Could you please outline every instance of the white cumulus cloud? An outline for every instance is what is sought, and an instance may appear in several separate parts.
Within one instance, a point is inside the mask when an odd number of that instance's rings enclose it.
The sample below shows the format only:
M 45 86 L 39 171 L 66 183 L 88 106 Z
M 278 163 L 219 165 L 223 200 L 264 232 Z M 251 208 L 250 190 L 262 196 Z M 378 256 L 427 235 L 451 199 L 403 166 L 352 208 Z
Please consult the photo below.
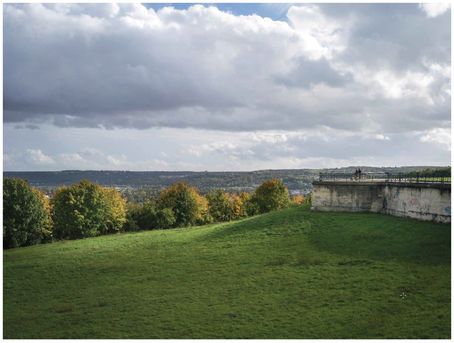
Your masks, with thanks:
M 419 4 L 420 8 L 425 12 L 428 17 L 433 18 L 438 16 L 444 13 L 449 10 L 450 10 L 450 2 L 438 2 L 434 3 L 423 3 Z

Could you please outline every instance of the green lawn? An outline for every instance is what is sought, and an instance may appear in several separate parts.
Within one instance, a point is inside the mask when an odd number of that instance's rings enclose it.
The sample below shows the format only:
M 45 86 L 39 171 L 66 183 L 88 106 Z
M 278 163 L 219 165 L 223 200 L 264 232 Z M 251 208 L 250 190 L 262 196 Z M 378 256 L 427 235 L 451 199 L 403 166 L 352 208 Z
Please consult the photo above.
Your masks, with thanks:
M 4 251 L 4 338 L 365 338 L 450 338 L 450 226 L 375 214 L 314 213 L 306 208 L 294 207 L 289 209 L 230 223 L 183 229 L 151 231 L 63 242 Z

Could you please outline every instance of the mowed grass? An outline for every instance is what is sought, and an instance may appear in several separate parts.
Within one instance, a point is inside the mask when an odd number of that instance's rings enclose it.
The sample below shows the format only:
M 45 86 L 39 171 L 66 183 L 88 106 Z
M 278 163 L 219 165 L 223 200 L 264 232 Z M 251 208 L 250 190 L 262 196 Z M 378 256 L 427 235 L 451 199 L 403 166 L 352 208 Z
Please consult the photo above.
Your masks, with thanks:
M 4 338 L 386 338 L 450 338 L 450 226 L 375 214 L 315 213 L 304 207 L 294 207 L 289 209 L 230 223 L 183 229 L 151 231 L 63 242 L 4 251 Z

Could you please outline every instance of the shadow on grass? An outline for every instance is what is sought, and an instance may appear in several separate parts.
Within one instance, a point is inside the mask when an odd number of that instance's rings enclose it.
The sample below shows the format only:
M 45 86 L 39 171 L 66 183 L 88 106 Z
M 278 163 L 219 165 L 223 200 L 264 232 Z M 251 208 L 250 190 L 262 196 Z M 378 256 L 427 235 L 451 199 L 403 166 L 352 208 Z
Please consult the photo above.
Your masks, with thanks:
M 333 253 L 361 259 L 388 260 L 402 261 L 427 265 L 449 265 L 451 252 L 451 234 L 450 225 L 419 221 L 414 219 L 399 218 L 388 215 L 364 213 L 341 213 L 313 212 L 308 215 L 308 219 L 312 224 L 312 229 L 308 235 L 311 243 L 319 249 Z
M 233 222 L 221 224 L 214 229 L 196 238 L 205 241 L 215 241 L 228 239 L 237 240 L 270 240 L 276 238 L 301 239 L 309 242 L 314 249 L 328 253 L 342 256 L 353 261 L 359 261 L 368 260 L 406 262 L 427 265 L 450 265 L 451 243 L 450 225 L 419 221 L 413 219 L 393 217 L 389 215 L 365 213 L 313 212 L 307 207 L 295 207 Z

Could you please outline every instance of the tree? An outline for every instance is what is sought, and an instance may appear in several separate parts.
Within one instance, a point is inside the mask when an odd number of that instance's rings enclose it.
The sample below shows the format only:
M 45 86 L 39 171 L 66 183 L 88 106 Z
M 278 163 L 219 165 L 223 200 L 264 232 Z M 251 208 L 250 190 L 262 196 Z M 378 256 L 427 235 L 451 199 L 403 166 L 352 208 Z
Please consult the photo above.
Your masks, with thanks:
M 109 188 L 101 187 L 101 191 L 103 192 L 105 200 L 107 203 L 107 221 L 104 233 L 114 233 L 122 231 L 126 220 L 126 203 L 119 192 L 113 188 Z
M 301 204 L 305 203 L 305 199 L 303 195 L 297 194 L 298 195 L 294 195 L 291 199 L 291 202 L 294 204 L 299 205 L 303 205 Z
M 252 194 L 245 192 L 240 193 L 240 198 L 243 204 L 242 207 L 242 213 L 246 216 L 250 216 L 255 215 L 259 213 L 259 209 L 256 201 L 255 200 L 255 195 L 250 195 Z
M 167 208 L 172 210 L 175 218 L 175 226 L 187 226 L 205 222 L 208 209 L 207 200 L 199 194 L 196 188 L 190 186 L 183 182 L 179 182 L 172 185 L 161 192 L 158 198 L 157 205 L 158 209 L 163 209 Z
M 195 224 L 200 225 L 207 224 L 212 222 L 212 218 L 209 213 L 209 208 L 208 201 L 205 196 L 199 194 L 196 188 L 193 188 L 195 192 L 195 201 L 196 199 L 197 212 Z
M 221 190 L 217 189 L 212 191 L 207 194 L 207 198 L 208 202 L 209 212 L 214 221 L 218 222 L 227 221 L 231 220 L 233 215 L 232 210 L 229 199 L 228 194 Z
M 156 225 L 156 211 L 155 204 L 151 201 L 146 201 L 141 207 L 138 212 L 137 217 L 137 223 L 140 229 L 143 230 L 149 230 L 157 228 Z
M 176 221 L 175 217 L 172 210 L 169 208 L 163 208 L 165 209 L 158 210 L 156 213 L 155 217 L 156 227 L 160 229 L 167 229 L 173 227 Z
M 124 230 L 127 231 L 137 231 L 141 230 L 138 224 L 139 212 L 140 214 L 141 207 L 139 204 L 135 203 L 128 203 L 126 207 L 126 221 L 124 225 Z
M 13 179 L 4 179 L 3 190 L 3 240 L 4 248 L 11 248 L 36 244 L 50 239 L 52 226 L 51 223 L 49 202 L 42 192 L 31 187 L 25 180 L 15 178 Z
M 208 193 L 206 197 L 208 201 L 209 212 L 214 221 L 227 221 L 234 220 L 246 216 L 245 211 L 243 205 L 243 201 L 241 197 L 236 194 L 229 194 L 219 189 L 218 190 L 214 190 Z
M 125 221 L 125 207 L 122 197 L 113 190 L 108 190 L 96 184 L 84 180 L 69 187 L 64 187 L 57 190 L 52 200 L 53 206 L 54 230 L 56 237 L 63 239 L 73 239 L 96 236 L 102 234 L 121 230 L 122 226 Z
M 232 220 L 238 219 L 246 216 L 246 215 L 243 202 L 241 197 L 235 193 L 231 193 L 230 195 L 229 193 L 229 206 L 231 210 L 231 216 Z
M 254 196 L 254 200 L 258 207 L 260 213 L 263 213 L 287 207 L 290 203 L 289 194 L 288 190 L 281 180 L 276 179 L 272 179 L 262 183 L 256 190 Z
M 49 197 L 47 196 L 41 191 L 35 188 L 32 188 L 33 192 L 37 195 L 44 207 L 45 213 L 44 219 L 45 218 L 44 224 L 42 227 L 41 238 L 40 242 L 43 243 L 47 243 L 52 241 L 53 235 L 52 209 L 51 204 L 49 200 Z

